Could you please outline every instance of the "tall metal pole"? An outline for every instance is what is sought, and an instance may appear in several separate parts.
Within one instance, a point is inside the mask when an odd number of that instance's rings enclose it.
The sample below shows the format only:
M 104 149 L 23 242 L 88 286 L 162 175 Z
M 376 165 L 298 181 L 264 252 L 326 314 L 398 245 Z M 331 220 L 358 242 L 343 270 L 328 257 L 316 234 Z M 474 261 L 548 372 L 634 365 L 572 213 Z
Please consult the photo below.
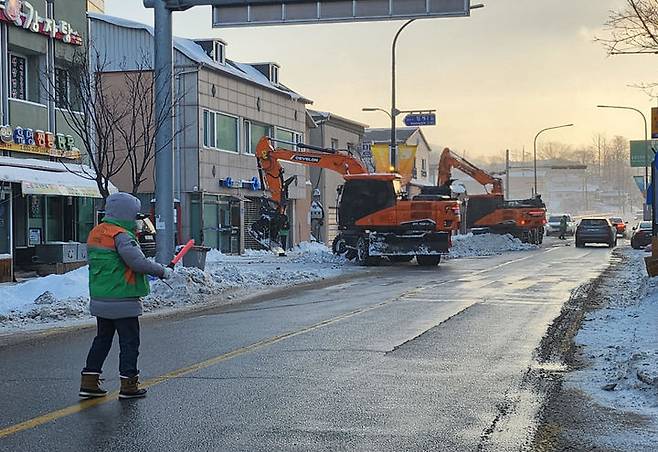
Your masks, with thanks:
M 392 45 L 392 52 L 391 83 L 391 126 L 390 149 L 390 164 L 394 171 L 397 167 L 397 160 L 396 155 L 397 147 L 396 124 L 396 118 L 399 113 L 396 106 L 396 47 L 398 38 L 402 31 L 409 25 L 417 19 L 410 19 L 401 26 L 395 35 Z
M 575 124 L 567 124 L 558 126 L 550 127 L 540 130 L 536 135 L 534 139 L 534 149 L 533 156 L 534 164 L 533 162 L 534 168 L 534 189 L 533 196 L 537 196 L 538 193 L 537 188 L 537 140 L 542 133 L 552 130 L 567 127 L 571 127 Z
M 158 129 L 155 138 L 156 153 L 155 158 L 155 192 L 156 204 L 155 208 L 156 230 L 156 261 L 162 264 L 170 263 L 174 250 L 174 195 L 173 172 L 173 118 L 171 117 L 173 93 L 173 48 L 172 25 L 172 12 L 167 6 L 165 0 L 154 0 L 155 31 L 154 36 L 154 63 L 155 113 L 157 118 L 162 114 L 166 114 L 167 118 Z
M 633 107 L 610 105 L 598 105 L 597 108 L 605 108 L 626 110 L 633 111 L 641 115 L 644 125 L 645 154 L 645 172 L 644 185 L 646 190 L 649 184 L 649 170 L 648 165 L 652 163 L 653 159 L 649 159 L 650 154 L 649 153 L 650 144 L 648 142 L 648 125 L 647 120 L 645 115 L 642 111 L 638 109 Z M 644 207 L 644 217 L 646 220 L 648 216 L 652 214 L 649 210 L 649 205 L 645 200 Z M 656 208 L 652 206 L 652 210 Z

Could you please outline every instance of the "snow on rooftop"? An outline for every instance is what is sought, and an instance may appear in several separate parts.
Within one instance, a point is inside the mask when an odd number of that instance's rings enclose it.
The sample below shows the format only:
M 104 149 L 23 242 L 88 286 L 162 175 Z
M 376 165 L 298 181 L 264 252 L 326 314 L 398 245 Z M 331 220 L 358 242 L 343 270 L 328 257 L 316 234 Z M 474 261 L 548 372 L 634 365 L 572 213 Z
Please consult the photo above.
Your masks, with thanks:
M 221 64 L 213 60 L 198 43 L 191 39 L 174 36 L 174 48 L 192 60 L 198 63 L 217 71 L 226 73 L 277 92 L 288 95 L 294 100 L 310 103 L 312 102 L 281 84 L 276 85 L 251 65 L 234 61 L 227 59 L 225 64 Z M 153 36 L 155 31 L 152 26 L 122 18 L 103 14 L 90 12 L 88 15 L 90 19 L 101 21 L 120 27 L 143 30 Z

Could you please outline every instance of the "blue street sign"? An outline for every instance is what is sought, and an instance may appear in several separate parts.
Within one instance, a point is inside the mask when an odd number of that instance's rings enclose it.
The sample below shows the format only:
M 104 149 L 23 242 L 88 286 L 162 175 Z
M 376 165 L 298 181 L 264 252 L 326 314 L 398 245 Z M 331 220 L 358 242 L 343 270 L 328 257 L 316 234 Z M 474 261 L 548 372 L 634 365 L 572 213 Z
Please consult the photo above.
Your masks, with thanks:
M 425 113 L 423 114 L 409 114 L 405 116 L 404 121 L 405 125 L 410 127 L 413 126 L 432 126 L 436 125 L 436 114 L 432 113 Z

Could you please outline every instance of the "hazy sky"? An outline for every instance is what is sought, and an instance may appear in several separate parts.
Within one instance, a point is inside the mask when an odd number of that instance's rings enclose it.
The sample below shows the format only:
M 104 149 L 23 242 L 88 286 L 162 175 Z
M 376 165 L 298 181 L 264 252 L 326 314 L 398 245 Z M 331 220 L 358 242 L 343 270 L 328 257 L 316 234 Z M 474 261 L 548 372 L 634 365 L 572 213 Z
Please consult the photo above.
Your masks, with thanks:
M 547 133 L 542 140 L 561 141 L 575 145 L 590 144 L 596 132 L 641 139 L 644 133 L 641 118 L 632 112 L 596 109 L 600 103 L 635 106 L 649 113 L 656 100 L 630 85 L 640 82 L 658 81 L 658 56 L 607 56 L 601 46 L 592 40 L 600 33 L 609 10 L 621 6 L 625 0 L 488 0 L 484 9 L 474 10 L 471 18 L 427 19 L 411 24 L 398 40 L 398 107 L 402 109 L 433 108 L 438 110 L 438 126 L 423 128 L 431 143 L 450 146 L 469 155 L 503 153 L 505 148 L 531 151 L 534 135 L 540 128 L 573 122 L 577 127 Z M 282 65 L 280 81 L 314 101 L 312 108 L 329 111 L 378 127 L 387 127 L 388 118 L 382 113 L 363 113 L 360 108 L 367 106 L 390 108 L 390 45 L 395 32 L 402 22 L 309 25 L 216 30 L 211 28 L 211 13 L 208 7 L 200 7 L 174 15 L 174 30 L 177 35 L 194 38 L 219 36 L 228 42 L 227 57 L 242 62 L 275 61 Z M 141 0 L 106 0 L 106 13 L 152 24 L 152 12 L 143 8 Z

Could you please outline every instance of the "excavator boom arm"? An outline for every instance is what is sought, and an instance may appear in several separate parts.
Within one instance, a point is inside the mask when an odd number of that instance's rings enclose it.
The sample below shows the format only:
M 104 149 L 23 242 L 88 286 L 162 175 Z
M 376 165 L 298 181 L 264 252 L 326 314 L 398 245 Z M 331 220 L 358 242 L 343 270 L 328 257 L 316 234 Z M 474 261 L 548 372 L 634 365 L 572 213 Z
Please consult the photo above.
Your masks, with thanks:
M 484 186 L 492 184 L 492 194 L 503 194 L 502 180 L 493 176 L 477 167 L 465 159 L 456 155 L 450 149 L 445 148 L 441 156 L 438 173 L 438 185 L 444 185 L 449 184 L 452 178 L 452 169 L 455 168 L 463 172 Z
M 341 152 L 303 151 L 291 150 L 283 148 L 273 148 L 271 140 L 267 137 L 262 137 L 257 145 L 256 156 L 263 181 L 272 194 L 272 198 L 281 208 L 285 209 L 284 205 L 286 198 L 286 182 L 283 178 L 283 169 L 280 162 L 285 161 L 332 170 L 342 175 L 353 174 L 363 174 L 368 172 L 365 166 L 358 160 L 352 156 Z

